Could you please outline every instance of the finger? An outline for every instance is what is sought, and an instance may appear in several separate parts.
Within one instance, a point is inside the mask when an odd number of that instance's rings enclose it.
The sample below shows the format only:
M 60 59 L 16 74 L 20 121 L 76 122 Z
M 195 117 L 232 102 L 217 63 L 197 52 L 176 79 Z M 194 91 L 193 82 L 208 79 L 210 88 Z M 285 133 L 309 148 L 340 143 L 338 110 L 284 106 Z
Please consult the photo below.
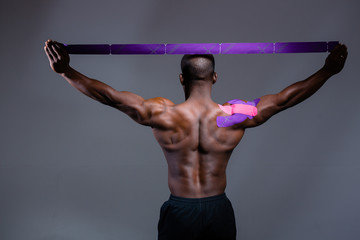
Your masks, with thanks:
M 343 46 L 343 50 L 346 51 L 347 51 L 347 46 L 345 45 L 341 45 Z
M 339 48 L 341 48 L 341 44 L 337 44 L 333 49 L 331 52 L 335 52 L 338 51 Z
M 346 49 L 344 45 L 341 44 L 340 43 L 336 49 L 333 50 L 335 50 L 334 52 L 334 56 L 339 57 L 344 56 L 346 52 Z
M 64 57 L 67 56 L 68 56 L 68 52 L 66 51 L 65 46 L 61 43 L 60 43 L 56 46 L 58 46 L 59 50 L 63 57 L 64 55 Z
M 49 46 L 53 44 L 53 40 L 49 39 L 50 40 L 47 40 L 46 44 Z
M 336 56 L 339 50 L 340 46 L 340 44 L 337 44 L 331 51 L 329 55 L 330 56 Z
M 47 48 L 48 47 L 44 46 L 44 50 L 46 54 L 50 61 L 51 58 L 47 50 Z
M 342 45 L 344 46 L 344 52 L 348 53 L 347 52 L 347 46 L 346 45 Z
M 46 46 L 48 49 L 50 54 L 54 57 L 53 51 L 51 47 L 52 43 L 51 40 L 47 40 L 45 44 L 46 44 Z
M 58 53 L 54 44 L 52 44 L 51 47 L 53 51 L 52 51 L 54 56 L 56 59 L 60 59 L 60 57 Z
M 346 47 L 344 47 L 342 53 L 343 56 L 344 54 L 345 58 L 348 54 Z
M 50 39 L 46 41 L 46 45 L 50 48 L 51 51 L 51 47 L 54 43 L 54 41 Z
M 340 52 L 340 57 L 345 58 L 346 58 L 348 54 L 347 49 L 348 48 L 344 45 L 342 45 L 342 48 Z
M 346 46 L 342 44 L 338 44 L 336 48 L 337 53 L 338 52 L 342 52 L 346 50 Z
M 52 61 L 55 61 L 56 59 L 56 58 L 51 50 L 49 46 L 46 46 L 46 51 L 49 55 Z
M 49 46 L 45 46 L 45 51 L 49 59 L 49 60 L 53 62 L 54 61 L 54 57 L 51 53 L 48 47 Z
M 57 57 L 54 52 L 51 45 L 47 45 L 48 52 L 49 52 L 52 57 L 54 61 L 58 58 Z
M 55 44 L 54 46 L 59 57 L 63 59 L 64 57 L 64 55 L 62 53 L 60 48 L 58 44 Z

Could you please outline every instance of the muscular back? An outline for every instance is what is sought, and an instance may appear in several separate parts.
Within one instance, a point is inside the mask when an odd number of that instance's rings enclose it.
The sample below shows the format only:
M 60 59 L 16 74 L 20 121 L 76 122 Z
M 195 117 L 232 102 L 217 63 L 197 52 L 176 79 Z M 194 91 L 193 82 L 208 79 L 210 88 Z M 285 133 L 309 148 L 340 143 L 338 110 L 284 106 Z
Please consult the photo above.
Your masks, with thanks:
M 244 133 L 244 128 L 219 128 L 216 123 L 216 117 L 226 115 L 218 106 L 217 104 L 211 101 L 201 102 L 186 102 L 176 105 L 168 100 L 163 99 L 164 107 L 162 111 L 152 118 L 152 124 L 153 132 L 163 151 L 168 164 L 168 182 L 171 193 L 177 196 L 196 198 L 210 196 L 220 194 L 224 192 L 226 185 L 226 167 L 231 154 L 241 139 Z

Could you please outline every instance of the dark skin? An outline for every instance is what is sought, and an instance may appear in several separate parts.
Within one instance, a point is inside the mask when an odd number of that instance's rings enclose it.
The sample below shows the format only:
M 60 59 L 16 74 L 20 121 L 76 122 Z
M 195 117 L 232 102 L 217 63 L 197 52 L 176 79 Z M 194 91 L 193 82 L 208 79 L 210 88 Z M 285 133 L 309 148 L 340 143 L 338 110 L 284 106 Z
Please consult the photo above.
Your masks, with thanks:
M 53 71 L 60 74 L 68 83 L 84 94 L 104 104 L 115 108 L 125 113 L 138 123 L 152 128 L 155 137 L 162 149 L 168 164 L 168 183 L 171 193 L 176 196 L 191 198 L 199 198 L 217 195 L 224 193 L 226 186 L 226 167 L 232 152 L 242 138 L 246 129 L 261 125 L 274 115 L 303 101 L 312 95 L 332 76 L 340 72 L 343 68 L 348 54 L 346 45 L 338 44 L 328 56 L 323 67 L 305 80 L 294 83 L 278 93 L 263 96 L 257 106 L 258 113 L 255 117 L 229 127 L 217 127 L 216 116 L 227 116 L 211 98 L 212 85 L 216 82 L 218 76 L 215 72 L 204 79 L 197 81 L 188 81 L 180 73 L 180 81 L 184 88 L 186 102 L 175 104 L 166 98 L 158 97 L 145 100 L 141 96 L 125 91 L 118 91 L 100 81 L 89 78 L 73 69 L 69 64 L 70 58 L 63 44 L 48 39 L 44 48 Z

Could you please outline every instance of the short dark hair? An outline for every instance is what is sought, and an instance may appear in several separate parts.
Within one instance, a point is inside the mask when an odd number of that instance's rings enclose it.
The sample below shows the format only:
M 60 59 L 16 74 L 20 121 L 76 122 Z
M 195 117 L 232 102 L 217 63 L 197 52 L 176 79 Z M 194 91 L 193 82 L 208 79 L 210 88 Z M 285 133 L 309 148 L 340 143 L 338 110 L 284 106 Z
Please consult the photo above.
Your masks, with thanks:
M 210 54 L 204 54 L 202 55 L 198 54 L 196 55 L 184 55 L 181 61 L 181 67 L 182 73 L 186 79 L 192 80 L 197 79 L 204 79 L 208 78 L 214 73 L 215 69 L 215 63 L 214 56 Z

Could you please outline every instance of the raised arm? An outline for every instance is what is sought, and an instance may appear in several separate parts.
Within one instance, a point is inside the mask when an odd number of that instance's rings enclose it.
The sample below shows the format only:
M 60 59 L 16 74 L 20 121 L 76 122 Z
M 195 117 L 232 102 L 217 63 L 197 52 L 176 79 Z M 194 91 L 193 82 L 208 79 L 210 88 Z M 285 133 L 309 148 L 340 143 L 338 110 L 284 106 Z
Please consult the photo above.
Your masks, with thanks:
M 111 87 L 104 83 L 94 79 L 92 79 L 78 72 L 69 65 L 70 59 L 68 54 L 63 44 L 50 40 L 45 43 L 44 49 L 48 58 L 53 71 L 59 74 L 71 85 L 82 93 L 89 97 L 102 103 L 118 109 L 131 117 L 135 121 L 143 125 L 151 126 L 153 117 L 157 116 L 163 112 L 167 104 L 172 104 L 169 100 L 162 98 L 156 98 L 145 100 L 142 97 L 130 92 L 124 91 L 117 91 Z
M 340 72 L 343 68 L 348 54 L 346 45 L 338 44 L 333 50 L 326 59 L 324 66 L 318 71 L 305 80 L 297 82 L 289 86 L 277 94 L 263 96 L 257 106 L 258 114 L 252 119 L 247 120 L 242 124 L 244 128 L 258 126 L 265 122 L 274 115 L 303 101 L 311 96 L 322 87 L 324 83 L 332 76 Z

